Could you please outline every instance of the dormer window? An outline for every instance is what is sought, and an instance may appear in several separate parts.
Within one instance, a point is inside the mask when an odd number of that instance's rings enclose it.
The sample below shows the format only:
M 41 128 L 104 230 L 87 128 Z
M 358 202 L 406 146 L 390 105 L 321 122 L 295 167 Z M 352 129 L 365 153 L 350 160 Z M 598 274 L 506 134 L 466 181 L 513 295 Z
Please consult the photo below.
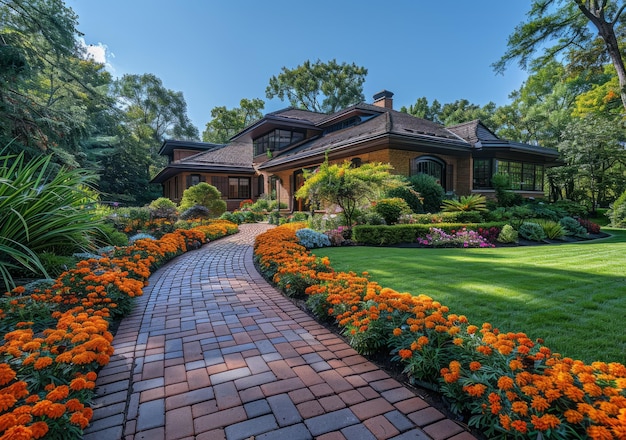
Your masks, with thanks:
M 326 134 L 347 128 L 357 125 L 370 119 L 377 115 L 362 115 L 360 116 L 354 116 L 335 123 L 329 126 L 325 127 L 324 134 Z
M 299 131 L 276 129 L 265 135 L 254 140 L 253 139 L 254 153 L 255 156 L 266 154 L 268 151 L 272 152 L 281 150 L 288 146 L 304 139 L 305 135 L 304 131 Z

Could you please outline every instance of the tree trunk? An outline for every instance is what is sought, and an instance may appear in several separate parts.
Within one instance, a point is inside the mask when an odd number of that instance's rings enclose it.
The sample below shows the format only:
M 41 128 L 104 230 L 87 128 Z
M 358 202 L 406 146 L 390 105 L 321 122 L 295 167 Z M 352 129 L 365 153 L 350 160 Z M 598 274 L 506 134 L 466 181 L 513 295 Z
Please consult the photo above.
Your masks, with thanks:
M 615 33 L 614 26 L 623 10 L 624 6 L 620 8 L 612 22 L 606 22 L 604 15 L 604 5 L 592 11 L 588 5 L 593 5 L 597 2 L 592 2 L 580 0 L 576 0 L 577 6 L 582 12 L 594 25 L 598 30 L 599 35 L 605 43 L 607 51 L 616 70 L 620 87 L 620 96 L 624 108 L 626 111 L 626 70 Z

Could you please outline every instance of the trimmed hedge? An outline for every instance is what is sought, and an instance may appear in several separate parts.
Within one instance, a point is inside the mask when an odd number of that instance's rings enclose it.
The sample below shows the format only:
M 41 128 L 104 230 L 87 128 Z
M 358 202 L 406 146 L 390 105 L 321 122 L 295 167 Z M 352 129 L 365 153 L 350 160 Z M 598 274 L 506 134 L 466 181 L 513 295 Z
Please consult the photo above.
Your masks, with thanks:
M 408 224 L 387 226 L 385 225 L 358 225 L 353 228 L 353 240 L 359 244 L 375 246 L 384 246 L 406 243 L 416 243 L 418 237 L 425 237 L 433 227 L 438 228 L 448 233 L 452 233 L 463 228 L 474 230 L 480 228 L 487 229 L 493 227 L 497 227 L 502 228 L 507 222 L 490 222 L 488 223 L 454 223 Z

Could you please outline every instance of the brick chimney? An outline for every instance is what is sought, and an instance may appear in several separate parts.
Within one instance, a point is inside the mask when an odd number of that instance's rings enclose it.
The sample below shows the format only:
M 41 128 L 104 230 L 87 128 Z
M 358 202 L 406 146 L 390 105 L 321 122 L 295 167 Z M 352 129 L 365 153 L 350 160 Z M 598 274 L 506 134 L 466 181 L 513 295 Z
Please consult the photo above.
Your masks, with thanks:
M 374 100 L 373 105 L 389 109 L 393 109 L 393 100 L 392 98 L 394 94 L 387 90 L 382 90 L 373 96 Z

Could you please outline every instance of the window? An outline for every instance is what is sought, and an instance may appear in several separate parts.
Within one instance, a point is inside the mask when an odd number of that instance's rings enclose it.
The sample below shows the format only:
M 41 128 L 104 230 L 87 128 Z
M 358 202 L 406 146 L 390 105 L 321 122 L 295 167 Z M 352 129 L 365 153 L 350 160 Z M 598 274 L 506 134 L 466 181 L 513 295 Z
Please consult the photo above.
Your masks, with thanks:
M 263 175 L 259 175 L 257 179 L 257 195 L 259 196 L 265 193 L 265 188 L 264 190 L 265 184 L 265 180 Z
M 244 177 L 229 177 L 228 192 L 228 199 L 249 199 L 251 194 L 250 187 L 250 178 Z
M 476 189 L 488 188 L 492 188 L 491 177 L 493 175 L 492 168 L 492 159 L 475 159 L 473 163 L 473 188 Z
M 189 182 L 189 186 L 193 186 L 199 184 L 201 180 L 199 174 L 191 174 L 190 177 Z
M 497 173 L 509 176 L 510 185 L 508 189 L 520 191 L 543 191 L 544 165 L 523 162 L 499 160 L 497 159 L 475 159 L 474 164 L 473 189 L 489 189 L 494 188 L 490 177 Z
M 304 139 L 305 135 L 304 132 L 277 129 L 257 139 L 253 140 L 254 154 L 256 156 L 264 154 L 270 151 L 274 151 L 281 150 L 287 146 L 300 141 Z
M 426 174 L 434 177 L 439 185 L 445 188 L 445 176 L 444 172 L 445 166 L 445 162 L 435 157 L 426 157 L 423 156 L 412 159 L 410 173 L 411 175 L 422 174 Z

